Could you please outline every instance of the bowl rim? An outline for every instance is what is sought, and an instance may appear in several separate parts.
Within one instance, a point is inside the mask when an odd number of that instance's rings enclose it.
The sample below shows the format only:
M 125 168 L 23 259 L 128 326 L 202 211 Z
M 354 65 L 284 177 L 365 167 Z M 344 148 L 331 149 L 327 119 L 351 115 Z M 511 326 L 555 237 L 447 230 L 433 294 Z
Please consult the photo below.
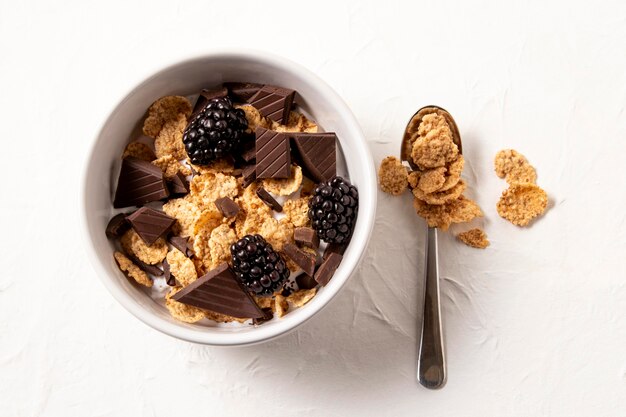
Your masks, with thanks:
M 219 48 L 191 55 L 183 59 L 174 59 L 155 68 L 151 68 L 135 79 L 114 103 L 97 128 L 84 157 L 80 195 L 80 219 L 84 247 L 93 270 L 114 298 L 131 314 L 147 325 L 161 332 L 185 341 L 216 346 L 235 346 L 250 345 L 267 341 L 288 333 L 307 321 L 328 305 L 341 290 L 355 272 L 366 251 L 373 228 L 376 215 L 377 185 L 373 159 L 361 128 L 356 118 L 344 100 L 324 81 L 309 69 L 289 59 L 264 51 L 249 49 L 227 49 Z M 349 130 L 356 133 L 353 137 L 363 145 L 357 147 L 358 155 L 351 155 L 364 166 L 361 184 L 369 188 L 368 198 L 359 200 L 359 228 L 355 230 L 351 244 L 356 246 L 357 256 L 345 257 L 339 268 L 347 271 L 341 280 L 332 279 L 333 291 L 323 291 L 314 296 L 318 308 L 305 308 L 297 310 L 299 318 L 266 327 L 262 326 L 255 327 L 253 331 L 227 333 L 207 332 L 201 327 L 194 328 L 188 325 L 169 322 L 144 309 L 129 292 L 115 284 L 104 267 L 89 230 L 89 222 L 87 207 L 89 170 L 96 145 L 111 117 L 126 100 L 138 89 L 155 77 L 176 67 L 212 59 L 220 59 L 253 60 L 265 66 L 273 66 L 301 77 L 314 86 L 323 97 L 327 97 L 343 122 L 349 125 Z

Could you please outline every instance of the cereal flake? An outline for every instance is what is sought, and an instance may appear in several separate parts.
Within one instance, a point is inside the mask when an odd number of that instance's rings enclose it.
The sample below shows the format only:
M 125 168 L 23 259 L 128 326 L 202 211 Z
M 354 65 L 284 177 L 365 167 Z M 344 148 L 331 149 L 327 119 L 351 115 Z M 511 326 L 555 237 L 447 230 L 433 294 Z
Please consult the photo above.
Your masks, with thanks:
M 406 168 L 404 167 L 399 159 L 393 156 L 389 156 L 382 160 L 378 173 L 379 177 L 379 183 L 382 191 L 396 196 L 401 194 L 406 190 L 408 182 L 408 174 Z
M 519 183 L 536 183 L 536 171 L 523 155 L 512 149 L 506 149 L 498 152 L 495 157 L 494 161 L 494 165 L 496 173 L 500 178 L 505 178 L 508 184 Z
M 147 245 L 143 239 L 131 228 L 124 234 L 120 240 L 123 249 L 128 253 L 133 255 L 138 259 L 147 264 L 152 265 L 157 264 L 165 259 L 168 249 L 165 240 L 162 238 L 157 239 L 151 246 Z
M 155 155 L 153 151 L 147 144 L 140 142 L 130 142 L 126 147 L 123 153 L 122 159 L 129 157 L 133 157 L 150 162 L 155 159 Z
M 291 294 L 287 297 L 287 301 L 296 308 L 301 307 L 307 303 L 315 296 L 317 292 L 317 288 L 313 288 L 306 290 L 299 290 Z
M 160 168 L 163 172 L 165 178 L 171 178 L 175 176 L 179 172 L 186 176 L 191 175 L 191 170 L 187 167 L 181 163 L 171 155 L 165 155 L 161 157 L 152 161 L 152 164 Z
M 166 259 L 170 267 L 170 272 L 184 287 L 190 284 L 198 278 L 196 270 L 192 261 L 176 248 L 174 248 L 167 253 Z
M 155 101 L 148 110 L 148 115 L 143 126 L 143 133 L 152 138 L 156 138 L 159 133 L 163 128 L 165 124 L 178 119 L 180 115 L 184 115 L 185 118 L 190 116 L 192 111 L 191 103 L 185 97 L 179 96 L 166 96 Z
M 182 139 L 184 130 L 187 124 L 187 116 L 181 113 L 176 119 L 166 121 L 155 139 L 155 148 L 157 159 L 167 155 L 172 155 L 175 159 L 180 160 L 184 159 L 187 155 Z
M 283 206 L 283 213 L 286 215 L 284 219 L 289 222 L 295 227 L 306 227 L 310 226 L 311 222 L 308 216 L 309 205 L 310 197 L 299 197 L 301 198 L 286 201 Z
M 122 253 L 117 251 L 114 253 L 114 257 L 121 271 L 124 272 L 127 277 L 131 278 L 139 284 L 148 287 L 152 287 L 153 283 L 152 281 L 146 273 L 136 265 L 126 256 Z
M 534 218 L 542 214 L 546 209 L 548 200 L 546 192 L 537 185 L 529 183 L 514 183 L 508 189 L 504 191 L 500 199 L 497 204 L 497 212 L 503 218 L 518 226 L 526 226 Z
M 286 179 L 267 179 L 263 180 L 263 187 L 270 193 L 281 196 L 286 196 L 295 193 L 301 186 L 303 179 L 302 168 L 296 165 L 292 165 L 291 170 L 290 177 Z
M 459 233 L 457 236 L 458 240 L 471 247 L 485 249 L 490 243 L 484 231 L 478 228 L 474 228 L 465 232 Z
M 166 296 L 165 306 L 173 317 L 178 320 L 188 323 L 195 323 L 201 320 L 205 317 L 205 311 L 196 307 L 179 302 L 173 299 L 172 296 L 182 289 L 183 287 L 178 286 L 171 289 L 169 293 Z
M 454 187 L 449 190 L 440 192 L 436 192 L 428 194 L 424 193 L 419 187 L 419 182 L 418 187 L 413 189 L 413 195 L 420 200 L 432 205 L 442 205 L 450 202 L 459 198 L 465 189 L 467 184 L 461 179 Z

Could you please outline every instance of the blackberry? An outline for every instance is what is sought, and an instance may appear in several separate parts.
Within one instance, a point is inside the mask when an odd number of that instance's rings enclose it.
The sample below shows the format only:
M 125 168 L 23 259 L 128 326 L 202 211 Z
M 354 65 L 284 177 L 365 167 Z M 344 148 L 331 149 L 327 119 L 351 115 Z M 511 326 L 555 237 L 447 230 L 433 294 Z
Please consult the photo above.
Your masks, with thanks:
M 318 184 L 314 191 L 314 197 L 310 200 L 308 215 L 319 238 L 328 243 L 347 243 L 351 237 L 358 210 L 358 190 L 346 180 L 340 177 L 336 176 L 328 181 Z
M 191 162 L 198 165 L 207 165 L 212 161 L 226 155 L 234 148 L 238 146 L 248 126 L 247 120 L 243 110 L 234 108 L 228 97 L 211 99 L 206 105 L 188 124 L 183 134 L 183 142 Z
M 282 258 L 263 237 L 258 235 L 247 235 L 230 246 L 233 268 L 238 279 L 252 292 L 258 295 L 270 295 L 283 285 L 284 281 L 289 277 L 290 272 Z

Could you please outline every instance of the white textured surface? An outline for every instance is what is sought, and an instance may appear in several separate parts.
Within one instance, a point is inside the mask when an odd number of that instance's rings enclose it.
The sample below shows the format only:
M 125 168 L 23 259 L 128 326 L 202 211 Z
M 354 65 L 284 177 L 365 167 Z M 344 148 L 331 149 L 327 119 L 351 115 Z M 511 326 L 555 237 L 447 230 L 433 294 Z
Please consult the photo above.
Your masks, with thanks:
M 0 416 L 115 416 L 228 415 L 373 416 L 385 415 L 490 416 L 623 416 L 626 405 L 626 182 L 622 163 L 626 150 L 626 2 L 518 2 L 515 6 L 495 1 L 462 5 L 441 1 L 408 7 L 391 0 L 380 2 L 315 2 L 299 9 L 296 2 L 136 2 L 0 2 L 0 95 L 3 189 L 0 201 L 2 270 L 0 277 Z M 152 68 L 211 46 L 262 47 L 295 60 L 316 71 L 343 96 L 361 122 L 377 162 L 385 155 L 395 153 L 404 124 L 415 109 L 426 104 L 441 104 L 455 116 L 463 135 L 470 192 L 484 208 L 491 247 L 483 252 L 457 244 L 451 235 L 440 236 L 443 302 L 449 378 L 443 391 L 429 392 L 415 385 L 415 351 L 422 264 L 423 223 L 413 216 L 409 198 L 380 197 L 374 240 L 358 275 L 326 310 L 292 334 L 264 345 L 226 350 L 187 344 L 158 333 L 133 318 L 117 304 L 91 272 L 77 239 L 78 170 L 94 131 L 119 96 Z M 538 168 L 539 182 L 551 196 L 551 210 L 530 228 L 521 230 L 498 218 L 494 205 L 505 184 L 492 173 L 492 157 L 498 149 L 514 146 Z M 256 32 L 265 18 L 282 24 Z

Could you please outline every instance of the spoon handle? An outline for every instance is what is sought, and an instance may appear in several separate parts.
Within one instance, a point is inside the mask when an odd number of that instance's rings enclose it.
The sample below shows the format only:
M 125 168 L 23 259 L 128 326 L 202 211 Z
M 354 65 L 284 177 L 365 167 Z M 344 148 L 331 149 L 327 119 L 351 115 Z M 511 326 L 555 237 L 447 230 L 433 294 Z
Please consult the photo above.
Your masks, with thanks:
M 420 335 L 420 344 L 418 353 L 417 372 L 417 377 L 420 384 L 427 388 L 432 389 L 442 388 L 446 381 L 446 369 L 443 345 L 443 339 L 441 319 L 438 262 L 437 228 L 428 228 L 428 235 L 426 249 L 425 288 L 424 311 Z

